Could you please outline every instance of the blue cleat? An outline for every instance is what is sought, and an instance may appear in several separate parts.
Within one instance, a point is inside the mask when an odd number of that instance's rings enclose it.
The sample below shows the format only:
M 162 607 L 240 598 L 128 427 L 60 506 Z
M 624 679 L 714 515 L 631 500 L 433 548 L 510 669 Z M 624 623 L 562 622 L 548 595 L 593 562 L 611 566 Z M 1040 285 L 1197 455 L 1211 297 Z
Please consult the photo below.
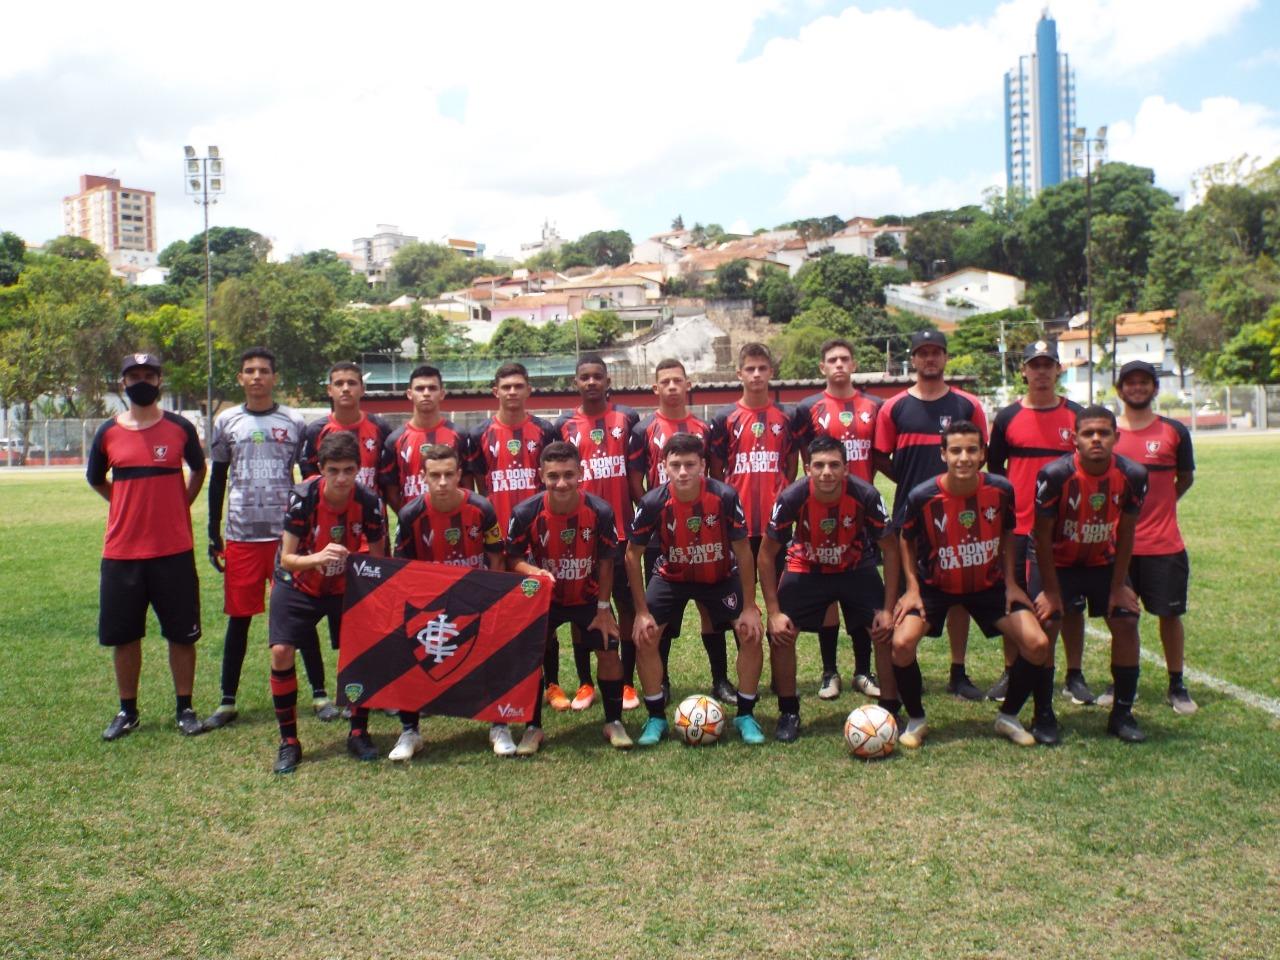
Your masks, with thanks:
M 651 717 L 647 719 L 642 731 L 635 743 L 642 747 L 656 746 L 668 733 L 668 723 L 665 717 Z
M 765 735 L 757 720 L 751 714 L 734 717 L 733 723 L 738 732 L 740 738 L 745 744 L 758 745 L 765 743 Z

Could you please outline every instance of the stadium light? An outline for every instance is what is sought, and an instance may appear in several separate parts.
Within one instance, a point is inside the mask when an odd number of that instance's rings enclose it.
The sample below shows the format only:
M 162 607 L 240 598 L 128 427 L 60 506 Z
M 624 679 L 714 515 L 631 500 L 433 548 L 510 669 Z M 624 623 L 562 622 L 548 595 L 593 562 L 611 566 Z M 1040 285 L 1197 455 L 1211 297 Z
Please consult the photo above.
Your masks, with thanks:
M 1088 401 L 1091 406 L 1094 400 L 1094 365 L 1093 360 L 1094 316 L 1092 290 L 1092 250 L 1091 227 L 1092 210 L 1091 187 L 1093 168 L 1093 153 L 1095 148 L 1099 166 L 1105 162 L 1107 126 L 1100 126 L 1095 137 L 1088 137 L 1086 128 L 1077 126 L 1070 140 L 1072 151 L 1072 168 L 1078 173 L 1082 162 L 1086 187 L 1086 238 L 1085 242 L 1086 276 L 1087 353 L 1088 375 Z M 1112 373 L 1114 383 L 1117 336 L 1113 322 Z
M 224 192 L 224 162 L 217 146 L 208 146 L 206 157 L 198 157 L 193 146 L 188 145 L 184 148 L 185 192 L 193 197 L 195 203 L 203 207 L 206 278 L 205 287 L 205 330 L 207 367 L 205 437 L 206 448 L 211 444 L 213 419 L 213 359 L 211 325 L 211 258 L 209 240 L 209 205 L 217 203 L 217 197 Z

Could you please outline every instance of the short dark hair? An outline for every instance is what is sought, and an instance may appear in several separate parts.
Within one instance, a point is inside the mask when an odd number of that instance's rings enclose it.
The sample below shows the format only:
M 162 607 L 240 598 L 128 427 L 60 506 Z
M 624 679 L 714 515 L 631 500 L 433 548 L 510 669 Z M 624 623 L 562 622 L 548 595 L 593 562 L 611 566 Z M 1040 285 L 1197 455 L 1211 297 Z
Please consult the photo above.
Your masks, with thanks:
M 409 377 L 409 383 L 420 378 L 433 378 L 437 380 L 443 389 L 443 378 L 441 372 L 434 366 L 424 364 L 416 367 L 411 373 Z
M 679 359 L 669 357 L 663 359 L 658 362 L 655 368 L 655 378 L 665 369 L 678 368 L 683 376 L 688 377 L 687 371 L 683 363 Z
M 608 366 L 605 360 L 598 354 L 589 353 L 582 356 L 577 360 L 575 367 L 575 375 L 580 371 L 583 366 L 594 365 L 602 367 L 608 374 Z
M 528 384 L 529 378 L 527 369 L 523 364 L 516 362 L 507 362 L 498 367 L 494 374 L 492 385 L 495 386 L 503 379 L 514 376 L 521 376 Z
M 817 437 L 808 445 L 807 450 L 810 457 L 816 454 L 835 452 L 839 454 L 841 461 L 847 463 L 847 450 L 843 442 L 828 435 L 822 435 Z
M 453 459 L 460 469 L 462 463 L 461 458 L 456 448 L 447 444 L 433 444 L 426 449 L 422 454 L 422 461 L 424 468 L 427 461 Z
M 240 354 L 240 365 L 241 369 L 248 360 L 258 358 L 265 359 L 268 363 L 272 372 L 276 372 L 276 358 L 273 352 L 264 346 L 255 346 L 247 349 Z
M 738 359 L 738 367 L 741 368 L 748 358 L 754 357 L 764 359 L 769 365 L 771 369 L 777 369 L 773 357 L 767 346 L 758 342 L 749 342 L 740 349 Z
M 328 379 L 331 380 L 334 374 L 341 371 L 353 371 L 357 376 L 362 378 L 362 371 L 360 366 L 356 363 L 352 361 L 338 361 L 332 365 L 328 372 Z
M 321 466 L 328 462 L 335 461 L 351 461 L 359 464 L 360 456 L 359 444 L 354 432 L 347 430 L 340 430 L 331 433 L 322 440 L 318 449 L 318 461 Z
M 963 435 L 976 434 L 979 438 L 981 446 L 986 447 L 986 441 L 979 427 L 972 421 L 965 419 L 952 419 L 941 431 L 942 442 L 945 448 L 947 438 L 953 435 Z
M 686 433 L 676 433 L 669 438 L 663 447 L 662 456 L 664 461 L 673 455 L 680 455 L 693 453 L 705 459 L 705 446 L 703 440 L 694 434 Z
M 1114 412 L 1104 405 L 1094 404 L 1081 409 L 1076 415 L 1075 422 L 1077 430 L 1083 421 L 1090 419 L 1104 419 L 1109 422 L 1113 430 L 1117 428 L 1117 421 Z
M 843 347 L 849 351 L 851 358 L 857 359 L 852 342 L 845 338 L 841 337 L 834 338 L 830 338 L 823 342 L 820 347 L 819 359 L 825 362 L 826 354 L 832 349 L 839 347 Z
M 542 450 L 539 456 L 539 462 L 540 466 L 552 461 L 569 461 L 580 462 L 579 450 L 567 441 L 559 440 L 547 444 Z

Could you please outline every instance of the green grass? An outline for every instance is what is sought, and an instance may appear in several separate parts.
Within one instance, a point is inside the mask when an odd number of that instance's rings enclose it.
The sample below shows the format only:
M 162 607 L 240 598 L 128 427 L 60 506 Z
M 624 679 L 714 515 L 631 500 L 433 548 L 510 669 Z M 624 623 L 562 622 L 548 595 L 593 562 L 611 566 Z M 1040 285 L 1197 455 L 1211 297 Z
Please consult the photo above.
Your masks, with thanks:
M 242 719 L 224 731 L 187 741 L 176 733 L 163 646 L 154 629 L 145 646 L 141 730 L 115 745 L 98 738 L 116 705 L 108 655 L 95 644 L 97 569 L 105 506 L 77 474 L 0 472 L 0 957 L 663 957 L 684 954 L 753 957 L 1265 957 L 1280 943 L 1280 722 L 1224 696 L 1199 688 L 1200 714 L 1178 719 L 1163 704 L 1163 676 L 1145 665 L 1138 713 L 1152 739 L 1136 749 L 1104 736 L 1101 712 L 1061 706 L 1067 741 L 1057 750 L 1018 750 L 991 735 L 992 705 L 959 703 L 944 696 L 946 643 L 927 643 L 922 656 L 933 735 L 920 753 L 866 765 L 846 757 L 838 730 L 854 699 L 818 702 L 816 641 L 802 639 L 803 736 L 792 746 L 686 748 L 674 745 L 617 755 L 599 740 L 600 713 L 548 717 L 548 749 L 532 762 L 495 759 L 479 724 L 427 720 L 428 751 L 408 769 L 351 763 L 342 751 L 342 728 L 301 719 L 306 761 L 291 779 L 270 776 L 277 737 L 266 684 L 265 624 L 256 621 L 241 694 Z M 1280 696 L 1274 587 L 1280 514 L 1280 440 L 1271 438 L 1206 440 L 1198 448 L 1200 470 L 1181 510 L 1193 564 L 1188 663 L 1266 696 Z M 216 703 L 222 625 L 220 581 L 202 561 L 206 631 L 196 691 L 202 714 Z M 703 681 L 706 663 L 691 619 L 673 657 L 678 695 Z M 1000 668 L 997 646 L 973 637 L 969 671 L 981 685 Z M 1106 681 L 1106 652 L 1091 642 L 1085 668 L 1097 686 Z M 374 737 L 389 750 L 397 724 L 379 716 Z M 759 710 L 770 732 L 777 706 L 767 698 Z M 1151 621 L 1143 641 L 1158 649 Z

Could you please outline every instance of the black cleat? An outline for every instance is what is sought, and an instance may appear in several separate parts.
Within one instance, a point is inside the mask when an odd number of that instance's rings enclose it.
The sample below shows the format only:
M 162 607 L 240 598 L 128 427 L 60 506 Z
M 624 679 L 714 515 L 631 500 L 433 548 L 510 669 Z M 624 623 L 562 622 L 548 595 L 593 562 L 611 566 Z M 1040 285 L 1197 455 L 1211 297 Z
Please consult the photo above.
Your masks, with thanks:
M 778 742 L 787 743 L 794 742 L 798 738 L 801 726 L 800 714 L 792 713 L 781 713 L 778 718 L 775 730 L 775 738 Z
M 1063 694 L 1071 699 L 1072 703 L 1076 705 L 1093 705 L 1098 701 L 1088 686 L 1082 674 L 1075 674 L 1067 678 L 1063 690 Z
M 715 698 L 720 701 L 722 705 L 728 705 L 736 702 L 737 694 L 737 688 L 726 678 L 713 679 L 712 693 Z
M 288 774 L 294 772 L 301 760 L 302 754 L 300 744 L 296 742 L 282 742 L 279 748 L 278 756 L 273 768 L 273 774 Z
M 137 713 L 130 715 L 121 709 L 114 717 L 102 734 L 102 739 L 106 741 L 114 741 L 128 735 L 139 726 L 140 719 Z
M 206 731 L 204 726 L 193 709 L 188 708 L 183 710 L 177 715 L 176 722 L 179 731 L 185 736 L 196 736 Z
M 1139 726 L 1132 713 L 1126 710 L 1122 712 L 1112 712 L 1107 728 L 1107 733 L 1127 743 L 1141 743 L 1146 740 L 1146 736 Z
M 1061 742 L 1061 735 L 1060 728 L 1055 715 L 1050 712 L 1042 716 L 1038 714 L 1035 718 L 1030 732 L 1039 745 L 1056 746 Z
M 368 762 L 379 760 L 379 753 L 367 732 L 356 735 L 348 735 L 346 743 L 347 752 L 360 761 Z
M 202 725 L 205 732 L 216 730 L 229 725 L 237 719 L 238 713 L 234 705 L 220 705 L 217 710 L 203 721 Z
M 985 694 L 974 685 L 966 673 L 958 679 L 949 681 L 947 685 L 947 692 L 967 701 L 978 701 L 983 699 Z
M 333 701 L 326 698 L 318 700 L 313 700 L 313 707 L 316 718 L 321 722 L 328 723 L 336 720 L 344 716 L 343 711 L 336 706 Z
M 986 698 L 991 701 L 998 702 L 1003 702 L 1007 694 L 1010 680 L 1010 673 L 1008 668 L 1005 668 L 1001 675 L 994 685 L 987 691 Z

